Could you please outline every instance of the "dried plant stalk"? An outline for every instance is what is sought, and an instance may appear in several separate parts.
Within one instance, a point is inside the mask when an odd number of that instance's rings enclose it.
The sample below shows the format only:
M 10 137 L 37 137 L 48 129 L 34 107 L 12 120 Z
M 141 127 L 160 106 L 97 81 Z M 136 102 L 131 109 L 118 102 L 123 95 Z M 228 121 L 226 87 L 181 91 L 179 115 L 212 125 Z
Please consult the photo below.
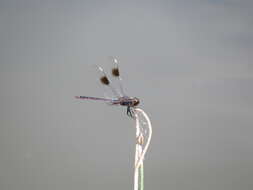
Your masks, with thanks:
M 145 155 L 149 146 L 151 140 L 152 132 L 152 126 L 149 118 L 145 112 L 141 109 L 139 108 L 135 108 L 134 110 L 136 125 L 136 142 L 135 159 L 135 163 L 134 182 L 134 190 L 143 190 L 144 188 L 144 163 L 143 165 Z

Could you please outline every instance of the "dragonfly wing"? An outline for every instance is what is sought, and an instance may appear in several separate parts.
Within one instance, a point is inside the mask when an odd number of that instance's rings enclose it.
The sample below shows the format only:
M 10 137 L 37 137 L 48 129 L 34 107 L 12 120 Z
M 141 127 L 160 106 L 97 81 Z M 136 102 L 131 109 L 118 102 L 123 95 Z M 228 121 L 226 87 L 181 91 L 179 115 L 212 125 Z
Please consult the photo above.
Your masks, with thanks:
M 110 57 L 111 67 L 111 73 L 113 86 L 114 88 L 121 97 L 126 96 L 126 93 L 125 95 L 123 87 L 122 83 L 122 79 L 120 73 L 119 65 L 118 65 L 119 63 L 117 59 L 113 57 Z
M 117 98 L 122 97 L 122 94 L 117 90 L 115 88 L 112 84 L 111 80 L 108 78 L 105 72 L 102 67 L 96 65 L 97 70 L 99 74 L 99 82 L 104 88 L 104 94 L 105 98 L 114 99 L 119 99 Z

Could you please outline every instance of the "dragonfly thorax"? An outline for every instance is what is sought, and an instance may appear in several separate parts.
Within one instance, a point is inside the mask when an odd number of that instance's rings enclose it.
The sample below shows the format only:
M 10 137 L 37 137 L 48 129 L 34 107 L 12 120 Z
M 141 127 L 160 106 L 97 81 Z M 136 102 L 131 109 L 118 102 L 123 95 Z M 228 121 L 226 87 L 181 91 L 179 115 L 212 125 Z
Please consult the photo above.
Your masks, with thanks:
M 139 99 L 135 97 L 131 98 L 133 97 L 129 98 L 131 97 L 122 97 L 120 100 L 120 105 L 125 106 L 135 107 L 136 106 L 140 103 Z

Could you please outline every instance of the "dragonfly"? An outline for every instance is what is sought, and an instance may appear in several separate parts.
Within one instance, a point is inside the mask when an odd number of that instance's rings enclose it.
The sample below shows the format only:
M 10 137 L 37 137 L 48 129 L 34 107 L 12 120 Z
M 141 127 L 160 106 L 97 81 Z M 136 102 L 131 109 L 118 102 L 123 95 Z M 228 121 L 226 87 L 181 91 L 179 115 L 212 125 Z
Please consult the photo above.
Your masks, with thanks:
M 134 113 L 133 109 L 137 107 L 139 105 L 140 101 L 137 97 L 132 97 L 125 95 L 122 84 L 122 79 L 120 75 L 119 64 L 118 66 L 118 61 L 116 58 L 112 58 L 113 65 L 111 69 L 111 76 L 114 80 L 113 81 L 118 84 L 116 89 L 116 87 L 112 85 L 112 80 L 110 80 L 105 72 L 102 67 L 96 65 L 97 69 L 98 70 L 100 74 L 100 78 L 99 79 L 100 83 L 110 91 L 113 96 L 113 98 L 105 98 L 86 96 L 75 96 L 75 98 L 83 100 L 93 100 L 98 101 L 105 102 L 110 105 L 119 105 L 123 106 L 127 108 L 127 115 L 132 118 L 134 118 Z

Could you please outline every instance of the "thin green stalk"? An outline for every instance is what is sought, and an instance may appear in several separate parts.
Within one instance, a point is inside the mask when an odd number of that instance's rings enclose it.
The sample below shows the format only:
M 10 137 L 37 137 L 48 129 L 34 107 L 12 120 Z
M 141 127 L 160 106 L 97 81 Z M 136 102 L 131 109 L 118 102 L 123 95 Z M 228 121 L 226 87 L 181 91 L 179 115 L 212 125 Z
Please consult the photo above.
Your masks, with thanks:
M 139 190 L 144 190 L 144 165 L 143 162 L 140 166 L 139 175 L 140 179 Z

